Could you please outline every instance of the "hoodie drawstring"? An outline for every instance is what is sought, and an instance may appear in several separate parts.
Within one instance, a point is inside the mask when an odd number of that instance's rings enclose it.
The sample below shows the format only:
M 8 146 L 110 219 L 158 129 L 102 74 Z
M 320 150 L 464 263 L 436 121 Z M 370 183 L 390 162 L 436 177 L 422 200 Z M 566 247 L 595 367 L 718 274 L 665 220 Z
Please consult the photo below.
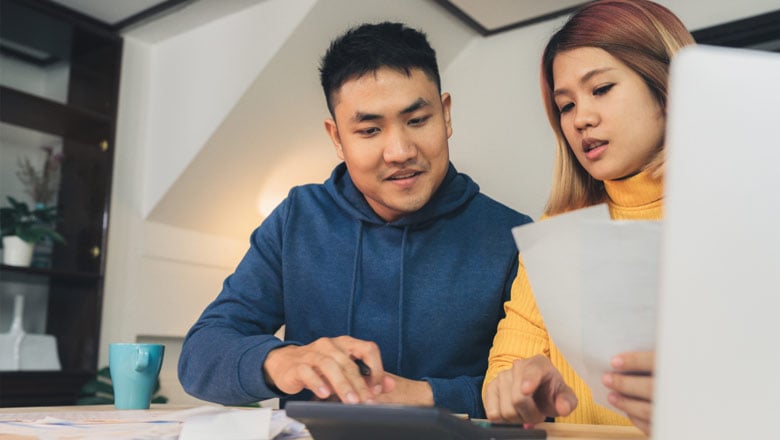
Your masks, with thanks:
M 400 376 L 402 373 L 401 366 L 403 350 L 403 330 L 404 322 L 403 318 L 404 290 L 404 262 L 406 242 L 409 226 L 405 226 L 402 238 L 400 269 L 400 283 L 399 290 L 398 313 L 398 339 L 397 362 L 397 371 Z
M 353 277 L 348 310 L 347 323 L 348 326 L 347 331 L 347 336 L 352 336 L 353 324 L 353 315 L 357 296 L 356 292 L 357 290 L 358 276 L 362 254 L 363 221 L 359 221 L 358 237 L 357 235 L 355 254 L 353 268 Z

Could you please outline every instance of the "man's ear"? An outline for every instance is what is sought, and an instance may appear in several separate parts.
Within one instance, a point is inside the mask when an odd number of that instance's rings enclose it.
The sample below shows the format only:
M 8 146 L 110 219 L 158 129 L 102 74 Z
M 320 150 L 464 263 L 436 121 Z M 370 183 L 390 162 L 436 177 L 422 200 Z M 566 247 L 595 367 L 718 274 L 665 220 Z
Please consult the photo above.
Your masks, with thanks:
M 451 113 L 451 95 L 445 92 L 441 96 L 441 100 L 444 119 L 446 126 L 447 134 L 447 138 L 450 138 L 452 134 Z
M 339 159 L 344 160 L 344 156 L 341 141 L 339 132 L 335 120 L 331 118 L 327 118 L 324 122 L 325 129 L 332 141 L 336 150 L 337 155 Z

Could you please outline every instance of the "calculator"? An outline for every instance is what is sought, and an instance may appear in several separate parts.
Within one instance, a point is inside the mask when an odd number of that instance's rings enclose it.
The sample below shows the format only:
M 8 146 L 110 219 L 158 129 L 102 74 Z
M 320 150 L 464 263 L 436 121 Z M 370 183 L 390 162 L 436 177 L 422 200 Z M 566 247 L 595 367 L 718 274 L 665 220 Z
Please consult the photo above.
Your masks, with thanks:
M 546 439 L 546 431 L 538 429 L 526 429 L 521 425 L 494 424 L 482 421 L 474 421 L 458 417 L 444 408 L 377 404 L 364 404 L 350 405 L 332 402 L 288 401 L 285 407 L 287 416 L 305 424 L 314 440 L 500 440 L 523 439 Z

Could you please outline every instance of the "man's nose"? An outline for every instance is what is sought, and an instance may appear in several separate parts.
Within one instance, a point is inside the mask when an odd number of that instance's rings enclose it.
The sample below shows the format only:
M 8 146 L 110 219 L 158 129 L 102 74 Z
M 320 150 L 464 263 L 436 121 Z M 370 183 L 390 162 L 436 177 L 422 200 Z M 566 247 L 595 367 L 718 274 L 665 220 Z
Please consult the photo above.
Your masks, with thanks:
M 386 143 L 384 151 L 384 158 L 386 162 L 403 163 L 407 162 L 415 157 L 418 152 L 417 148 L 412 136 L 410 136 L 406 127 L 391 129 L 387 134 Z

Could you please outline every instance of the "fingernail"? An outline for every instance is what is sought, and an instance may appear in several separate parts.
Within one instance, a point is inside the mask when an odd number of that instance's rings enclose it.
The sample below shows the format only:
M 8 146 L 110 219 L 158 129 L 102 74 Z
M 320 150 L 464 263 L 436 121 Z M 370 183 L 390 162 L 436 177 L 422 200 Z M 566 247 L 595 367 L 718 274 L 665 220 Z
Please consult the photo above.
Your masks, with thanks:
M 607 373 L 605 373 L 602 378 L 603 384 L 607 386 L 612 386 L 613 380 L 613 378 L 611 374 Z
M 620 368 L 624 365 L 624 361 L 622 357 L 620 356 L 616 356 L 611 359 L 611 365 L 615 368 Z
M 381 384 L 377 385 L 375 385 L 372 390 L 374 395 L 378 395 L 382 393 L 383 388 Z
M 617 403 L 618 399 L 618 397 L 616 393 L 612 392 L 610 392 L 607 396 L 609 402 L 614 405 L 615 404 Z
M 322 386 L 321 386 L 317 388 L 317 392 L 318 396 L 322 398 L 326 398 L 329 396 L 330 392 L 326 387 Z
M 346 399 L 348 403 L 358 403 L 359 401 L 356 395 L 352 392 L 348 392 L 346 396 Z

